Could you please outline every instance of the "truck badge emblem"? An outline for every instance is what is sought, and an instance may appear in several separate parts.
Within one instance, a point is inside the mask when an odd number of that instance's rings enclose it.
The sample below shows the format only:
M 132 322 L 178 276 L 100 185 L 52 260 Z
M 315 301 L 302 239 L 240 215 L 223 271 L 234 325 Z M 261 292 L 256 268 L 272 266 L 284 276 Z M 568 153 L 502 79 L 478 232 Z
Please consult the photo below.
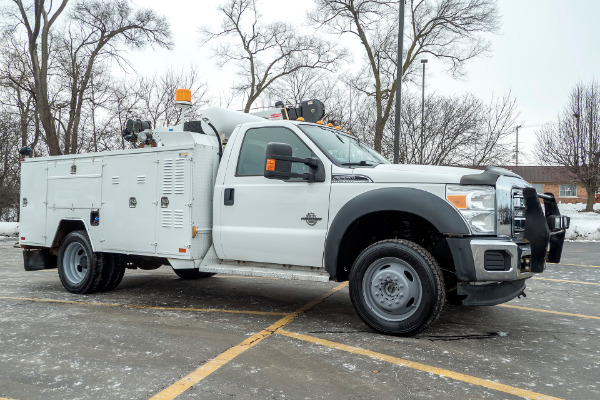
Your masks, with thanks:
M 301 218 L 301 220 L 306 221 L 309 226 L 313 226 L 319 221 L 323 219 L 318 217 L 314 214 L 315 213 L 310 212 L 306 215 L 307 216 Z

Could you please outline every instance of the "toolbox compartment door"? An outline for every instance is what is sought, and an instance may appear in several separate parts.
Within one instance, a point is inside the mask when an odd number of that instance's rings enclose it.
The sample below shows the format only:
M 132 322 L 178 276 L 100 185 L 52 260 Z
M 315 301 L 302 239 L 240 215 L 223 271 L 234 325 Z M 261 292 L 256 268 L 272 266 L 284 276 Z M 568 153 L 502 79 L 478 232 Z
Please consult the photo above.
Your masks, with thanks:
M 24 162 L 20 165 L 22 169 L 21 180 L 20 217 L 19 235 L 21 244 L 38 245 L 46 246 L 46 233 L 47 195 L 47 162 Z

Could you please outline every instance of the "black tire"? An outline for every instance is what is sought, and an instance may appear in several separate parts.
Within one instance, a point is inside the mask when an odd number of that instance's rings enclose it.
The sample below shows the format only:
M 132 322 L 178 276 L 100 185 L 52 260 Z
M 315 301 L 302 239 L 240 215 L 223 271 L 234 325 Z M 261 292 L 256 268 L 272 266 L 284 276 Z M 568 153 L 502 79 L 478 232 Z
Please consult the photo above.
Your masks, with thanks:
M 60 246 L 57 259 L 59 275 L 61 282 L 67 291 L 78 294 L 87 294 L 95 291 L 102 278 L 105 264 L 105 256 L 101 253 L 94 253 L 89 239 L 85 231 L 75 231 L 70 233 L 65 237 Z
M 117 254 L 105 254 L 105 270 L 98 286 L 96 290 L 99 291 L 109 291 L 115 289 L 119 285 L 122 280 L 125 273 L 126 265 L 124 256 Z
M 412 336 L 425 329 L 439 317 L 445 303 L 444 278 L 437 262 L 429 252 L 415 243 L 405 240 L 384 240 L 371 245 L 361 253 L 355 261 L 350 272 L 349 283 L 349 290 L 352 303 L 359 316 L 367 325 L 382 333 L 400 336 Z
M 216 274 L 214 273 L 201 272 L 197 269 L 173 269 L 173 270 L 180 278 L 189 280 L 207 278 L 212 276 Z

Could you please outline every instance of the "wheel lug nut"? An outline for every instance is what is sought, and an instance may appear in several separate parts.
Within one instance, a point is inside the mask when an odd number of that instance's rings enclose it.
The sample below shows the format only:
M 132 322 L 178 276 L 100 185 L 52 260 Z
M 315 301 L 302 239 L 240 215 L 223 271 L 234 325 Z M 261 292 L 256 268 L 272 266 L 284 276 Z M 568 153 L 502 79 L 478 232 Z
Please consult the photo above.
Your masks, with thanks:
M 382 305 L 384 303 L 384 299 L 381 299 L 380 302 Z
M 404 285 L 403 284 L 399 284 L 398 287 L 400 288 L 404 288 Z
M 399 300 L 397 300 L 396 299 L 395 304 L 399 304 Z
M 388 306 L 391 306 L 392 304 L 392 302 L 388 302 Z
M 388 278 L 389 280 L 390 276 L 389 273 L 388 275 L 387 273 L 386 278 Z
M 395 280 L 393 281 L 397 282 L 398 281 L 398 277 L 397 277 L 393 279 Z
M 401 298 L 405 297 L 404 296 L 404 294 L 402 293 L 398 296 Z

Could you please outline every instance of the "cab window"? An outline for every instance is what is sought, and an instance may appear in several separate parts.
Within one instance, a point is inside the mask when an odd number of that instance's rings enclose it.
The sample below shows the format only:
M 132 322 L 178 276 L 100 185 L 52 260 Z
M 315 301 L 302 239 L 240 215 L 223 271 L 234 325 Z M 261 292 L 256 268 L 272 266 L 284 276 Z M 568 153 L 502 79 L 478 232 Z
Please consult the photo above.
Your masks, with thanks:
M 241 148 L 236 172 L 236 176 L 264 176 L 266 149 L 268 143 L 273 142 L 291 144 L 293 151 L 291 156 L 303 158 L 313 157 L 314 155 L 310 149 L 302 142 L 294 132 L 287 128 L 283 127 L 262 127 L 249 129 L 246 133 Z M 292 163 L 292 172 L 299 173 L 307 173 L 309 169 L 307 165 L 299 163 Z

